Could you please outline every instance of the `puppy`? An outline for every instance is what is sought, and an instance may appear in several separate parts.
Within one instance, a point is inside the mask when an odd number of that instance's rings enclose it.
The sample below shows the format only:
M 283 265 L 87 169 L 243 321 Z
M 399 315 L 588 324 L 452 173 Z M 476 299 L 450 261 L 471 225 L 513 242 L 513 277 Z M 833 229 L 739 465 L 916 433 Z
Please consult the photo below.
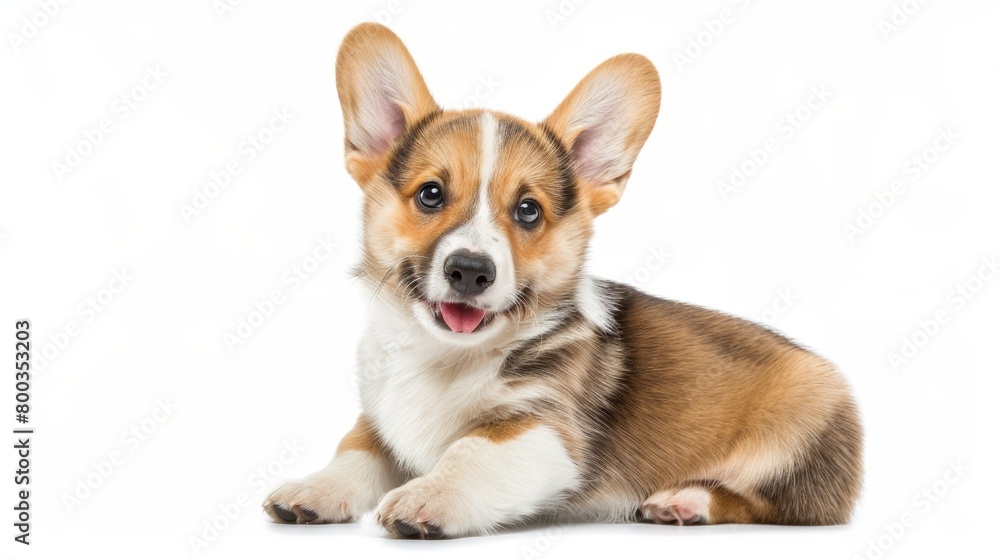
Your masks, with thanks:
M 435 538 L 489 533 L 523 521 L 649 521 L 676 524 L 754 523 L 820 525 L 848 522 L 862 479 L 862 439 L 857 410 L 844 380 L 830 363 L 766 328 L 724 314 L 648 295 L 628 286 L 586 276 L 583 263 L 594 219 L 617 203 L 658 114 L 661 88 L 655 67 L 643 56 L 628 53 L 606 60 L 582 80 L 548 118 L 538 124 L 487 110 L 444 111 L 435 103 L 403 42 L 385 27 L 367 22 L 351 30 L 342 43 L 336 65 L 336 82 L 345 122 L 346 168 L 364 192 L 363 257 L 356 273 L 371 296 L 370 319 L 357 351 L 362 414 L 337 447 L 335 458 L 322 471 L 275 489 L 262 507 L 278 523 L 331 523 L 352 521 L 375 509 L 377 522 L 394 537 Z

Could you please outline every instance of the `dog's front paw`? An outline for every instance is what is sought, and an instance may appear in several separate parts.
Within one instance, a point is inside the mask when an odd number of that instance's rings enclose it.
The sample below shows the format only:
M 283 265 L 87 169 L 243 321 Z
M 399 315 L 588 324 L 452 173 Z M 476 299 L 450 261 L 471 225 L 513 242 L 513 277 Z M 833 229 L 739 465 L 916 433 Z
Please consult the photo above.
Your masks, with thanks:
M 326 476 L 314 475 L 298 481 L 286 483 L 275 490 L 263 503 L 264 510 L 278 523 L 297 523 L 301 524 L 336 523 L 350 521 L 362 512 L 358 512 L 358 498 L 345 482 Z
M 415 479 L 385 495 L 378 505 L 376 521 L 392 535 L 396 537 L 420 539 L 432 539 L 457 536 L 463 532 L 456 520 L 460 518 L 462 509 L 455 493 L 444 485 L 428 477 L 423 477 Z

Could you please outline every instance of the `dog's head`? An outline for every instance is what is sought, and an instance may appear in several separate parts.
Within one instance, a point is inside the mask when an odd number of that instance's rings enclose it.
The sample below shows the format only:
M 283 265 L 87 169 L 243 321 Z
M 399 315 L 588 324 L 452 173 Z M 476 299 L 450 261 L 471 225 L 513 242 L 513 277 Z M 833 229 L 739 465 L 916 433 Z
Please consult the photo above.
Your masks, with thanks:
M 650 133 L 659 110 L 660 88 L 657 72 L 649 60 L 637 54 L 620 55 L 605 61 L 584 78 L 546 120 L 538 124 L 497 112 L 481 110 L 445 111 L 435 103 L 407 49 L 396 35 L 382 25 L 366 23 L 351 30 L 339 50 L 335 79 L 344 116 L 347 169 L 364 191 L 364 256 L 358 272 L 378 293 L 439 340 L 463 347 L 513 337 L 547 313 L 575 306 L 593 219 L 619 201 L 638 153 Z

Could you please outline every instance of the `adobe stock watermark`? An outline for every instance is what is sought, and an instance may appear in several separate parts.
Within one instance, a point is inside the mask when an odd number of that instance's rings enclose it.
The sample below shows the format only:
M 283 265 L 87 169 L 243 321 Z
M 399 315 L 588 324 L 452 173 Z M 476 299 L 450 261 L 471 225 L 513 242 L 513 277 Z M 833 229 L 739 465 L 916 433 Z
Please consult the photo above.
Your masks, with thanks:
M 246 483 L 250 490 L 237 493 L 232 499 L 219 504 L 216 508 L 218 512 L 205 519 L 196 533 L 189 536 L 188 544 L 193 554 L 198 556 L 218 540 L 226 530 L 236 522 L 247 508 L 258 506 L 265 491 L 276 483 L 289 465 L 295 462 L 306 449 L 294 440 L 283 442 L 281 449 L 272 460 L 259 468 L 247 478 Z
M 207 182 L 195 189 L 189 202 L 179 203 L 179 213 L 185 224 L 190 224 L 192 220 L 208 208 L 232 183 L 235 177 L 241 174 L 250 163 L 258 159 L 269 147 L 280 133 L 293 121 L 295 116 L 285 107 L 275 107 L 266 124 L 248 136 L 237 146 L 235 155 L 214 171 L 209 172 Z
M 223 21 L 238 8 L 244 4 L 246 0 L 212 0 L 212 9 L 216 14 L 220 22 Z
M 355 388 L 362 387 L 381 373 L 392 370 L 394 362 L 402 356 L 412 343 L 413 339 L 411 332 L 403 331 L 394 336 L 388 343 L 384 340 L 380 341 L 380 352 L 362 352 L 363 361 L 358 362 L 357 374 L 351 378 Z
M 295 292 L 333 256 L 341 244 L 333 240 L 332 234 L 318 238 L 308 254 L 280 274 L 280 287 L 273 288 L 262 298 L 258 298 L 253 301 L 251 311 L 237 319 L 235 328 L 222 334 L 223 341 L 230 354 L 234 353 L 238 346 L 242 346 L 268 319 L 272 317 L 279 307 L 288 301 L 288 296 Z
M 16 28 L 7 34 L 8 43 L 15 54 L 19 54 L 22 48 L 39 35 L 62 11 L 64 6 L 70 3 L 70 0 L 38 0 L 38 9 L 29 15 L 21 18 Z
M 550 29 L 554 31 L 562 24 L 569 20 L 576 12 L 579 7 L 587 1 L 585 0 L 559 0 L 549 5 L 549 8 L 545 9 L 543 14 L 550 27 Z
M 534 532 L 534 537 L 530 544 L 525 544 L 521 546 L 519 550 L 520 556 L 523 560 L 533 560 L 541 558 L 546 554 L 563 535 L 565 528 L 562 524 L 555 524 L 546 528 Z
M 893 521 L 883 524 L 883 532 L 866 543 L 866 548 L 864 554 L 855 554 L 852 560 L 881 560 L 889 552 L 918 524 L 920 520 L 934 509 L 971 470 L 971 466 L 962 459 L 956 459 L 949 462 L 945 471 L 938 479 L 923 488 L 912 497 L 910 507 L 904 511 Z
M 730 0 L 729 4 L 734 5 L 734 10 L 727 6 L 708 18 L 702 20 L 702 29 L 686 37 L 683 46 L 676 49 L 672 54 L 672 58 L 679 72 L 684 72 L 685 68 L 691 65 L 700 57 L 741 17 L 739 13 L 747 11 L 751 4 L 751 0 Z
M 728 179 L 717 181 L 716 188 L 724 204 L 734 195 L 777 154 L 783 145 L 789 141 L 810 121 L 829 104 L 835 93 L 822 84 L 810 88 L 803 102 L 785 113 L 777 120 L 773 128 L 778 136 L 768 136 L 762 141 L 746 150 L 746 157 L 738 163 L 731 166 Z
M 894 373 L 898 373 L 902 367 L 907 365 L 918 355 L 919 351 L 928 345 L 956 315 L 968 306 L 1000 272 L 1000 261 L 995 253 L 981 258 L 975 273 L 964 280 L 955 284 L 945 297 L 945 303 L 930 315 L 918 321 L 916 326 L 909 334 L 902 337 L 898 348 L 887 353 L 888 362 Z
M 32 367 L 37 372 L 44 371 L 50 363 L 69 347 L 73 340 L 77 339 L 82 333 L 84 328 L 94 322 L 100 314 L 106 310 L 135 279 L 126 268 L 112 270 L 110 278 L 105 285 L 79 303 L 75 309 L 78 320 L 67 321 L 63 328 L 55 332 L 48 332 L 45 340 L 39 340 L 39 350 L 34 353 Z
M 857 208 L 857 214 L 854 218 L 843 223 L 842 228 L 848 240 L 852 244 L 876 224 L 907 190 L 907 184 L 911 186 L 921 180 L 934 165 L 941 160 L 944 154 L 950 151 L 961 136 L 955 132 L 951 125 L 937 128 L 936 135 L 929 145 L 908 157 L 903 164 L 900 171 L 904 178 L 894 178 L 885 189 L 875 189 L 867 203 Z
M 757 316 L 757 321 L 762 324 L 772 327 L 776 326 L 779 318 L 790 311 L 798 300 L 799 296 L 794 293 L 792 289 L 786 287 L 775 291 L 773 300 L 770 305 Z
M 877 21 L 877 25 L 884 41 L 889 41 L 894 33 L 898 33 L 920 10 L 929 0 L 901 0 L 903 1 L 893 3 L 888 15 L 881 18 Z
M 117 129 L 118 125 L 129 119 L 151 94 L 161 86 L 165 77 L 169 76 L 158 63 L 145 66 L 145 73 L 134 85 L 115 97 L 109 108 L 110 114 L 99 119 L 94 127 L 83 127 L 77 140 L 73 141 L 66 145 L 64 155 L 51 161 L 51 167 L 58 182 L 62 183 L 67 175 L 78 169 Z
M 460 99 L 457 103 L 451 104 L 451 106 L 455 106 L 460 109 L 466 109 L 482 107 L 487 100 L 491 98 L 500 87 L 504 84 L 494 79 L 492 74 L 486 75 L 481 75 L 477 78 L 476 83 L 469 91 L 469 94 Z
M 384 7 L 371 12 L 371 16 L 372 20 L 385 25 L 389 25 L 395 17 L 399 15 L 410 5 L 415 1 L 413 0 L 388 0 Z
M 623 282 L 637 287 L 646 283 L 665 267 L 668 260 L 672 256 L 661 246 L 649 248 L 646 255 L 641 262 L 631 273 L 623 277 Z
M 113 449 L 103 458 L 90 464 L 91 470 L 85 475 L 76 479 L 76 485 L 73 491 L 62 493 L 62 501 L 68 513 L 72 514 L 81 506 L 120 469 L 130 456 L 135 454 L 158 430 L 160 426 L 172 417 L 181 408 L 168 397 L 156 398 L 154 408 L 150 414 L 138 422 L 130 426 L 120 437 L 119 446 Z

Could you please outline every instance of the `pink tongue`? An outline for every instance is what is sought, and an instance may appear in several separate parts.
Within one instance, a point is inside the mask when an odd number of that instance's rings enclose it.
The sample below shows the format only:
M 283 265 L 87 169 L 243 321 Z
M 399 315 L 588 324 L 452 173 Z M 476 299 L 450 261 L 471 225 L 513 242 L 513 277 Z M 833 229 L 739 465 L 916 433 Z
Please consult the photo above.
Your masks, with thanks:
M 481 323 L 485 315 L 485 310 L 472 307 L 458 303 L 442 303 L 441 306 L 442 317 L 447 325 L 453 332 L 470 333 Z

